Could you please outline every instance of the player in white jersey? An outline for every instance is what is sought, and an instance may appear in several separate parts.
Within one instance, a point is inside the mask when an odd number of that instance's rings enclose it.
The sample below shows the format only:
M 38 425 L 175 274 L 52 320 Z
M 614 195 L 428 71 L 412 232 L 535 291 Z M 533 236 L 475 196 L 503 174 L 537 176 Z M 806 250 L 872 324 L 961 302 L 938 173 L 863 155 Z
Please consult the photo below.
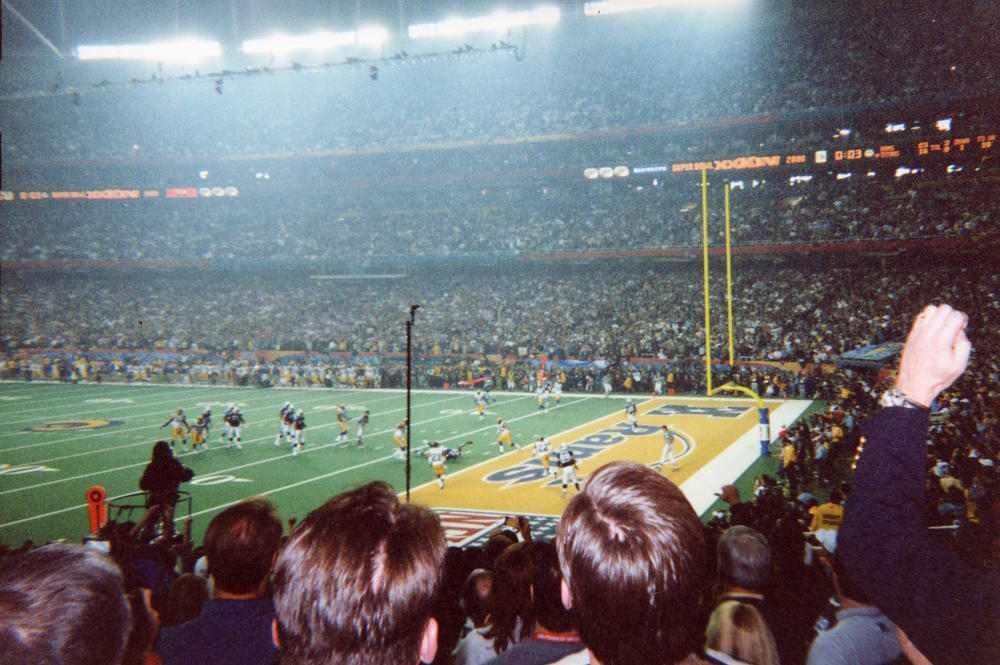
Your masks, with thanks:
M 477 390 L 474 396 L 474 399 L 478 416 L 480 420 L 484 419 L 485 408 L 486 404 L 486 398 L 482 390 Z
M 558 453 L 558 461 L 559 465 L 562 470 L 562 494 L 565 498 L 567 491 L 567 486 L 572 481 L 578 492 L 580 487 L 576 472 L 578 466 L 573 451 L 568 448 L 567 444 L 561 444 Z
M 611 378 L 609 374 L 605 374 L 601 381 L 605 397 L 607 397 L 611 394 L 612 390 L 612 385 Z
M 546 388 L 540 384 L 536 391 L 536 396 L 538 404 L 538 410 L 543 412 L 545 411 L 548 397 L 548 394 Z
M 300 451 L 305 442 L 305 434 L 306 424 L 303 410 L 301 408 L 297 410 L 293 424 L 293 438 L 294 442 L 293 447 L 293 456 L 297 455 Z
M 637 409 L 631 398 L 626 400 L 625 413 L 630 423 L 633 432 L 637 432 Z
M 546 437 L 538 436 L 534 446 L 533 455 L 537 457 L 541 460 L 545 470 L 546 476 L 551 474 L 554 478 L 557 472 L 553 469 L 550 469 L 550 455 L 552 452 L 552 448 Z
M 552 390 L 555 406 L 559 406 L 561 398 L 562 392 L 562 383 L 557 380 L 553 384 L 553 390 Z
M 438 441 L 432 441 L 429 446 L 426 453 L 429 465 L 430 465 L 437 477 L 439 488 L 444 489 L 445 484 L 444 482 L 445 476 L 444 451 Z
M 502 418 L 498 418 L 497 423 L 497 439 L 498 449 L 500 453 L 503 453 L 505 443 L 512 448 L 516 447 L 512 440 L 512 438 L 509 426 Z
M 407 421 L 404 419 L 396 428 L 393 434 L 393 440 L 398 448 L 394 455 L 395 458 L 400 459 L 405 459 L 406 455 L 407 445 L 406 433 Z
M 664 444 L 660 460 L 656 468 L 661 468 L 668 461 L 672 464 L 673 471 L 678 471 L 679 469 L 674 453 L 674 448 L 675 436 L 670 430 L 667 425 L 663 425 L 662 428 Z
M 182 409 L 178 408 L 174 414 L 161 426 L 161 428 L 170 425 L 172 434 L 170 442 L 171 449 L 173 448 L 177 439 L 181 439 L 182 447 L 186 452 L 187 432 L 191 429 L 186 420 L 185 414 Z

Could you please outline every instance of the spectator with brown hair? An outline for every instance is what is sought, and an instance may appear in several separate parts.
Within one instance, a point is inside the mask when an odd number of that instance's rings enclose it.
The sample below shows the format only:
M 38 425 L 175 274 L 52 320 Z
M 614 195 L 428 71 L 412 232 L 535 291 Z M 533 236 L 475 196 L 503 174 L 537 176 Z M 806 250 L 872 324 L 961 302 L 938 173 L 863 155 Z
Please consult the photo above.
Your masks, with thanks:
M 492 629 L 493 599 L 493 573 L 484 569 L 475 569 L 467 578 L 462 595 L 462 604 L 469 622 L 471 622 L 471 628 L 460 640 L 453 655 L 454 665 L 475 665 L 488 660 L 496 654 L 493 649 L 494 639 L 489 634 Z
M 564 605 L 576 614 L 579 633 L 588 650 L 563 659 L 560 663 L 673 665 L 684 662 L 700 650 L 704 623 L 705 547 L 702 525 L 688 501 L 674 483 L 647 466 L 620 460 L 606 465 L 591 474 L 582 491 L 570 501 L 560 520 L 556 541 L 562 575 L 561 594 Z
M 430 509 L 412 504 L 400 504 L 395 491 L 385 482 L 375 481 L 334 497 L 310 513 L 290 536 L 277 559 L 274 578 L 276 617 L 273 631 L 281 665 L 379 664 L 412 665 L 433 660 L 437 649 L 438 624 L 431 614 L 440 588 L 446 548 L 444 534 L 437 516 Z
M 212 520 L 205 533 L 204 544 L 212 586 L 212 598 L 203 604 L 199 617 L 181 625 L 162 629 L 156 644 L 156 651 L 167 665 L 192 665 L 224 662 L 251 665 L 270 665 L 277 654 L 271 638 L 271 627 L 274 617 L 274 606 L 269 591 L 270 576 L 282 537 L 282 522 L 267 499 L 257 497 L 244 500 L 223 511 Z

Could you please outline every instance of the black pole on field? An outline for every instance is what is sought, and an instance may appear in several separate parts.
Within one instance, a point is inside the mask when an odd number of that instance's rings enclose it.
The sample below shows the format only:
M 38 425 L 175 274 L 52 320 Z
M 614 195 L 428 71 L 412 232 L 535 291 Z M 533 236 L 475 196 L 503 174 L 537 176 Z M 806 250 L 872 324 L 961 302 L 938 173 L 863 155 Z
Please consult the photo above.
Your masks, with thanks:
M 410 414 L 411 392 L 412 362 L 412 327 L 414 323 L 415 313 L 420 305 L 410 305 L 410 317 L 406 324 L 407 349 L 406 364 L 407 362 L 406 381 L 406 442 L 407 446 L 406 455 L 406 467 L 405 471 L 406 481 L 406 498 L 407 504 L 410 500 L 411 463 L 410 456 Z

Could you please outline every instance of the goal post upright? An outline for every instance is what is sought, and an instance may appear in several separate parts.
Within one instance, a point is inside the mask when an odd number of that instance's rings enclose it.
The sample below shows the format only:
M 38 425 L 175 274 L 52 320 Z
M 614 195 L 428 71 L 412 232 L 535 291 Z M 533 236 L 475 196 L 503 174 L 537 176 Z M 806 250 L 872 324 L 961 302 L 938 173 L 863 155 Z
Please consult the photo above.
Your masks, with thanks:
M 710 332 L 709 276 L 708 227 L 707 194 L 707 169 L 702 169 L 702 201 L 703 223 L 702 227 L 703 239 L 704 292 L 705 332 L 706 370 L 707 394 L 711 396 L 712 390 L 711 343 Z

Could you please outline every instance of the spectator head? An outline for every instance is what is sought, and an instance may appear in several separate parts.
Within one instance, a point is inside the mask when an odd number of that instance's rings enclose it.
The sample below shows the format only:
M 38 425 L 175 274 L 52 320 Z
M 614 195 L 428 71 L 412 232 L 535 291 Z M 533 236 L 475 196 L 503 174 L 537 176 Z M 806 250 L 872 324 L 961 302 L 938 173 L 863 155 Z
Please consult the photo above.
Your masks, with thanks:
M 705 647 L 728 655 L 741 662 L 757 665 L 778 665 L 779 657 L 775 640 L 761 613 L 751 604 L 730 600 L 719 604 L 711 614 L 706 631 Z
M 559 523 L 556 542 L 563 580 L 561 587 L 563 603 L 576 614 L 579 635 L 595 658 L 605 665 L 632 663 L 667 664 L 678 662 L 702 645 L 702 595 L 705 583 L 703 527 L 682 492 L 665 477 L 646 466 L 622 460 L 605 465 L 592 474 L 583 489 L 568 503 Z
M 205 578 L 195 573 L 185 573 L 176 578 L 170 585 L 167 597 L 167 603 L 162 620 L 164 626 L 174 626 L 191 620 L 199 616 L 202 606 L 208 598 L 208 585 Z
M 120 663 L 130 625 L 129 610 L 120 569 L 105 555 L 83 546 L 56 544 L 9 557 L 0 564 L 0 651 L 4 662 L 17 662 L 41 665 L 116 665 Z
M 211 521 L 205 533 L 204 546 L 208 564 L 208 571 L 213 580 L 215 594 L 220 592 L 237 595 L 262 595 L 266 588 L 275 557 L 281 543 L 283 526 L 269 501 L 260 497 L 255 497 L 240 502 L 226 509 Z
M 717 568 L 720 585 L 725 589 L 738 588 L 763 594 L 767 588 L 771 567 L 771 550 L 767 539 L 759 532 L 751 528 L 741 525 L 728 528 L 721 536 L 717 545 Z
M 511 544 L 496 560 L 493 573 L 492 596 L 493 608 L 492 627 L 487 636 L 493 638 L 495 651 L 499 653 L 530 635 L 534 622 L 531 586 L 531 576 L 532 564 L 530 544 L 525 542 Z M 520 634 L 516 631 L 519 625 L 521 629 Z
M 152 462 L 157 462 L 162 463 L 174 456 L 173 455 L 169 443 L 165 441 L 161 440 L 155 443 L 152 450 L 151 459 Z
M 547 631 L 560 633 L 569 631 L 575 628 L 572 612 L 566 609 L 562 603 L 560 589 L 562 579 L 555 544 L 551 542 L 533 543 L 532 558 L 532 592 L 536 621 Z
M 858 586 L 850 577 L 842 561 L 839 556 L 834 555 L 830 557 L 830 564 L 833 575 L 833 580 L 838 597 L 850 599 L 859 603 L 868 605 L 872 604 L 871 600 L 865 591 Z
M 430 616 L 440 587 L 446 547 L 443 531 L 435 514 L 425 507 L 400 503 L 393 489 L 387 483 L 376 481 L 334 497 L 308 515 L 293 532 L 278 556 L 274 574 L 275 636 L 281 665 L 349 663 L 360 664 L 396 663 L 402 665 L 433 661 L 437 646 L 437 622 Z
M 466 614 L 476 627 L 484 626 L 492 612 L 492 573 L 484 569 L 475 569 L 469 575 L 465 583 L 462 594 L 462 604 Z

